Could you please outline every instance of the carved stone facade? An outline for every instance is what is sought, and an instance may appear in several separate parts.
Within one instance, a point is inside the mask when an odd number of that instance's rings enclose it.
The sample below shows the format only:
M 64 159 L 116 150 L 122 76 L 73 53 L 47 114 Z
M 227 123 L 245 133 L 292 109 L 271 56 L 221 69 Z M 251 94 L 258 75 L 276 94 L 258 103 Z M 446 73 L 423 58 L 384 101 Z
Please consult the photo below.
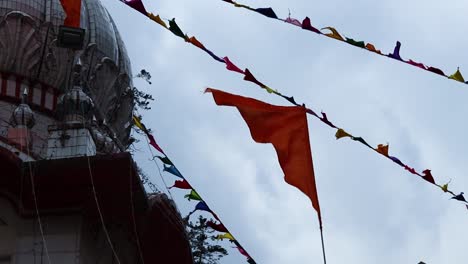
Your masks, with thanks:
M 123 42 L 112 19 L 99 0 L 83 0 L 82 8 L 81 27 L 86 30 L 85 45 L 83 50 L 76 52 L 56 46 L 58 27 L 62 24 L 65 16 L 59 0 L 0 0 L 0 100 L 18 105 L 24 88 L 28 88 L 29 104 L 39 115 L 43 115 L 55 120 L 57 116 L 57 98 L 70 87 L 71 77 L 73 65 L 80 59 L 83 66 L 82 78 L 84 90 L 93 100 L 96 106 L 95 113 L 97 119 L 94 125 L 94 130 L 105 138 L 112 138 L 115 145 L 121 148 L 126 145 L 130 132 L 131 116 L 133 108 L 133 98 L 130 92 L 132 85 L 132 78 L 130 62 Z M 35 131 L 44 125 L 32 130 L 43 135 L 46 131 Z M 113 151 L 119 148 L 107 147 Z M 53 121 L 46 125 L 54 125 Z

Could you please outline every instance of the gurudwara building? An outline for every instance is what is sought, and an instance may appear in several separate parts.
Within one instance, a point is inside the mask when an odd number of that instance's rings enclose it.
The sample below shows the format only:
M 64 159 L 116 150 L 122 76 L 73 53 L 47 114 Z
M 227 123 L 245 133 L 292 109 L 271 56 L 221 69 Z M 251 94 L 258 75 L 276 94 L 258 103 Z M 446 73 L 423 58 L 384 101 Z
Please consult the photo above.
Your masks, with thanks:
M 59 0 L 0 0 L 0 264 L 56 263 L 61 264 L 84 263 L 102 264 L 113 263 L 192 263 L 190 247 L 181 217 L 173 202 L 161 194 L 149 194 L 145 191 L 131 155 L 126 151 L 129 145 L 134 103 L 131 65 L 124 44 L 110 15 L 98 0 L 82 0 L 80 30 L 82 47 L 76 49 L 63 47 L 60 43 L 77 32 L 61 32 L 65 15 Z

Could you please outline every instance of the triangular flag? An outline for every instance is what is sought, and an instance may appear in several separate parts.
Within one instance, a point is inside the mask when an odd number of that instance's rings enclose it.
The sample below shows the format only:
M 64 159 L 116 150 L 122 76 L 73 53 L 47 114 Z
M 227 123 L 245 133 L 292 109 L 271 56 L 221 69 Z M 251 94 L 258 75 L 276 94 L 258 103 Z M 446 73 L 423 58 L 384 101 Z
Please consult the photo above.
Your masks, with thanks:
M 256 264 L 256 262 L 251 258 L 246 261 L 250 264 Z
M 251 258 L 249 254 L 245 251 L 245 249 L 239 246 L 236 247 L 240 253 L 249 259 Z
M 81 6 L 82 0 L 60 0 L 63 9 L 66 15 L 66 17 L 64 21 L 64 25 L 67 26 L 71 27 L 78 28 L 80 27 L 81 13 Z
M 417 175 L 421 175 L 419 173 L 415 171 L 415 169 L 410 167 L 406 165 L 404 165 L 404 169 L 408 171 L 413 174 Z
M 185 199 L 186 197 L 189 201 L 194 200 L 201 201 L 203 200 L 200 196 L 196 191 L 192 189 L 190 193 L 184 196 Z
M 221 223 L 218 224 L 211 221 L 209 221 L 205 224 L 208 224 L 206 225 L 216 231 L 220 232 L 227 233 L 229 232 L 225 226 Z
M 455 73 L 448 77 L 450 79 L 451 79 L 461 82 L 465 82 L 465 81 L 460 71 L 459 72 L 459 68 L 457 68 L 457 71 Z
M 189 42 L 195 46 L 203 50 L 205 50 L 206 49 L 204 45 L 200 42 L 193 36 L 189 38 Z
M 149 144 L 155 148 L 155 149 L 164 154 L 165 154 L 161 147 L 157 144 L 152 134 L 147 133 L 147 136 L 149 140 Z
M 195 210 L 195 211 L 199 210 L 208 212 L 212 213 L 212 212 L 206 203 L 202 201 L 201 201 L 196 205 Z
M 287 23 L 289 23 L 295 25 L 299 27 L 302 27 L 302 23 L 299 20 L 289 17 L 285 20 L 283 20 Z
M 302 28 L 306 30 L 308 30 L 319 34 L 323 34 L 320 31 L 311 25 L 311 21 L 309 17 L 307 17 L 303 20 L 302 24 Z
M 434 73 L 439 75 L 446 76 L 444 72 L 441 70 L 437 68 L 430 66 L 432 67 L 428 67 L 427 70 Z
M 173 186 L 169 188 L 189 189 L 192 189 L 191 185 L 184 179 L 185 180 L 176 180 Z
M 263 15 L 274 19 L 278 19 L 277 15 L 275 13 L 272 8 L 258 8 L 256 9 L 255 10 L 255 11 Z
M 263 88 L 264 87 L 265 87 L 267 86 L 257 80 L 253 75 L 248 69 L 245 69 L 245 73 L 244 80 L 252 82 L 258 85 Z
M 171 19 L 173 20 L 169 20 L 169 30 L 175 35 L 180 37 L 184 39 L 186 39 L 186 37 L 180 28 L 175 21 L 175 18 Z
M 165 164 L 170 165 L 174 165 L 171 160 L 167 157 L 156 156 Z
M 233 63 L 232 63 L 228 57 L 224 57 L 223 59 L 226 64 L 226 68 L 231 71 L 233 71 L 243 74 L 245 74 L 245 72 L 239 68 Z
M 316 187 L 310 147 L 309 134 L 305 107 L 296 106 L 288 107 L 271 105 L 254 99 L 240 96 L 209 88 L 205 92 L 211 92 L 217 105 L 233 106 L 237 108 L 243 118 L 249 127 L 252 138 L 259 143 L 272 143 L 277 153 L 280 165 L 285 175 L 286 182 L 300 190 L 309 197 L 315 210 L 317 211 L 320 225 L 322 227 L 319 202 Z
M 151 13 L 149 13 L 148 16 L 150 19 L 162 26 L 166 28 L 168 28 L 166 23 L 161 19 L 159 15 L 155 15 Z
M 352 137 L 352 135 L 351 135 L 344 130 L 340 128 L 341 129 L 338 129 L 335 135 L 335 136 L 337 140 L 342 138 L 345 137 Z
M 141 0 L 123 0 L 124 3 L 141 13 L 145 15 L 146 16 L 148 14 Z
M 343 37 L 341 36 L 335 28 L 331 27 L 323 27 L 325 28 L 321 28 L 323 29 L 321 30 L 326 29 L 331 31 L 331 33 L 326 33 L 325 35 L 331 38 L 338 39 L 336 40 L 344 41 Z
M 337 128 L 334 124 L 329 121 L 327 117 L 327 114 L 323 112 L 321 112 L 322 116 L 322 118 L 320 118 L 321 121 L 333 128 Z
M 224 233 L 226 234 L 221 234 L 216 236 L 216 239 L 220 240 L 229 239 L 230 241 L 234 241 L 235 240 L 233 236 L 229 233 Z
M 435 181 L 431 173 L 431 170 L 427 169 L 423 171 L 424 176 L 422 176 L 423 179 L 433 184 L 435 184 Z
M 373 44 L 369 43 L 368 42 L 365 46 L 366 49 L 373 52 L 380 54 L 382 54 L 380 50 L 377 50 Z
M 369 148 L 373 148 L 361 137 L 351 137 L 352 140 L 357 141 L 369 147 Z
M 355 41 L 355 40 L 350 38 L 346 38 L 346 42 L 350 44 L 361 48 L 365 48 L 365 44 L 364 41 Z
M 164 165 L 164 169 L 163 170 L 183 179 L 185 178 L 182 175 L 175 166 L 171 165 L 172 166 L 168 166 Z
M 148 133 L 148 131 L 144 125 L 142 123 L 140 118 L 134 115 L 133 116 L 133 121 L 134 125 L 138 127 L 141 130 L 146 133 Z
M 422 63 L 419 63 L 414 61 L 410 59 L 411 60 L 406 61 L 408 64 L 418 67 L 422 69 L 427 70 L 426 66 Z
M 400 53 L 401 44 L 398 40 L 394 49 L 394 52 L 388 55 L 388 57 L 394 58 L 394 59 L 402 61 L 402 57 L 401 59 L 399 52 Z
M 379 144 L 376 150 L 376 151 L 385 156 L 388 156 L 389 149 L 389 145 L 387 144 L 388 145 Z
M 391 156 L 388 157 L 394 162 L 401 166 L 405 166 L 398 158 Z
M 218 56 L 216 55 L 211 51 L 206 48 L 202 49 L 207 53 L 214 59 L 217 61 L 222 62 L 220 63 L 225 63 L 223 59 L 222 59 Z
M 279 92 L 277 90 L 273 90 L 273 89 L 267 86 L 264 87 L 268 93 L 273 94 L 278 94 L 279 96 Z
M 453 199 L 464 202 L 467 202 L 464 197 L 463 194 L 464 194 L 462 191 L 461 193 L 452 197 L 451 199 Z

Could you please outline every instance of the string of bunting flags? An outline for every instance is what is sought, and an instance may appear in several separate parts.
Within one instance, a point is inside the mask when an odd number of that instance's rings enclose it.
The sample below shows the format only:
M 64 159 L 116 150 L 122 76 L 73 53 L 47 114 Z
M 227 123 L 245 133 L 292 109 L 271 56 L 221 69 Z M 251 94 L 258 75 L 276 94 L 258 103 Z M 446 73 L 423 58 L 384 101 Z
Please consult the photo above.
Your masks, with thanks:
M 228 240 L 235 245 L 235 247 L 242 255 L 246 257 L 249 264 L 254 264 L 256 263 L 253 258 L 249 255 L 245 249 L 225 226 L 215 212 L 212 211 L 204 200 L 181 173 L 156 142 L 154 137 L 141 121 L 141 118 L 134 115 L 133 118 L 133 124 L 146 135 L 149 140 L 151 146 L 164 155 L 162 156 L 156 156 L 160 159 L 164 166 L 163 171 L 171 174 L 181 179 L 175 180 L 174 184 L 169 189 L 175 188 L 187 190 L 191 191 L 183 197 L 191 201 L 197 201 L 195 208 L 188 216 L 189 217 L 197 211 L 202 211 L 210 213 L 215 218 L 217 222 L 209 221 L 208 220 L 207 225 L 214 230 L 220 233 L 215 238 L 219 240 Z
M 168 21 L 168 26 L 160 16 L 147 12 L 141 0 L 136 0 L 126 1 L 120 0 L 124 3 L 133 8 L 155 22 L 175 35 L 183 39 L 187 42 L 204 51 L 215 60 L 225 64 L 227 70 L 242 74 L 244 80 L 254 83 L 267 92 L 281 97 L 296 106 L 301 106 L 305 108 L 307 113 L 315 117 L 328 126 L 336 130 L 335 135 L 336 139 L 349 138 L 353 141 L 358 142 L 395 163 L 403 168 L 411 174 L 418 176 L 427 182 L 436 186 L 444 192 L 452 195 L 451 199 L 457 200 L 464 203 L 468 210 L 468 202 L 464 197 L 464 192 L 456 194 L 448 188 L 449 183 L 441 184 L 436 183 L 430 169 L 426 169 L 419 173 L 413 168 L 404 163 L 397 157 L 389 155 L 389 144 L 378 144 L 376 148 L 372 147 L 365 139 L 359 136 L 355 136 L 343 129 L 337 126 L 328 119 L 327 115 L 324 111 L 319 115 L 304 104 L 298 104 L 295 100 L 293 96 L 288 96 L 281 93 L 275 89 L 275 90 L 257 80 L 248 68 L 243 70 L 237 66 L 227 57 L 221 58 L 208 49 L 194 36 L 190 37 L 185 34 L 177 24 L 174 18 Z M 269 17 L 276 16 L 272 10 L 266 9 L 257 10 L 240 4 L 235 4 L 236 6 L 246 8 L 250 10 L 255 10 Z M 304 21 L 306 29 L 310 27 L 310 19 L 306 18 Z M 323 34 L 319 32 L 313 31 L 319 34 Z M 233 1 L 226 1 L 233 3 Z
M 310 31 L 322 36 L 354 46 L 368 51 L 375 54 L 393 59 L 433 73 L 468 85 L 468 81 L 465 82 L 465 80 L 459 68 L 451 75 L 447 75 L 440 69 L 432 66 L 428 66 L 422 63 L 413 61 L 412 59 L 404 60 L 400 55 L 401 44 L 399 40 L 396 43 L 393 53 L 385 54 L 380 50 L 379 50 L 371 43 L 342 36 L 334 27 L 326 27 L 319 29 L 313 26 L 309 17 L 304 18 L 301 23 L 298 19 L 293 18 L 289 15 L 286 19 L 279 18 L 271 7 L 265 8 L 253 8 L 246 5 L 240 4 L 232 0 L 220 0 L 233 5 L 233 6 L 246 9 L 262 15 L 272 19 L 278 20 L 303 29 L 304 30 Z

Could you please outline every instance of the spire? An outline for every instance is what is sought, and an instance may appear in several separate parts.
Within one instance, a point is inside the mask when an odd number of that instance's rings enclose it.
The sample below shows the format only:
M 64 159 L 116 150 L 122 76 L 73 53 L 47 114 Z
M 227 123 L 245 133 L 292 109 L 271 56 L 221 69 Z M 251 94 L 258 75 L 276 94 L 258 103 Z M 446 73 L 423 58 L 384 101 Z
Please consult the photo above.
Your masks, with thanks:
M 35 118 L 34 113 L 31 109 L 27 103 L 28 91 L 26 87 L 22 96 L 21 102 L 22 103 L 17 106 L 13 112 L 11 117 L 10 120 L 11 125 L 16 128 L 26 128 L 31 129 L 35 124 Z
M 73 69 L 72 78 L 72 88 L 67 92 L 61 95 L 58 99 L 57 107 L 58 111 L 59 118 L 63 121 L 69 123 L 81 123 L 92 119 L 93 115 L 93 111 L 94 105 L 91 98 L 87 94 L 83 92 L 82 87 L 82 80 L 83 68 L 79 59 L 78 60 Z

